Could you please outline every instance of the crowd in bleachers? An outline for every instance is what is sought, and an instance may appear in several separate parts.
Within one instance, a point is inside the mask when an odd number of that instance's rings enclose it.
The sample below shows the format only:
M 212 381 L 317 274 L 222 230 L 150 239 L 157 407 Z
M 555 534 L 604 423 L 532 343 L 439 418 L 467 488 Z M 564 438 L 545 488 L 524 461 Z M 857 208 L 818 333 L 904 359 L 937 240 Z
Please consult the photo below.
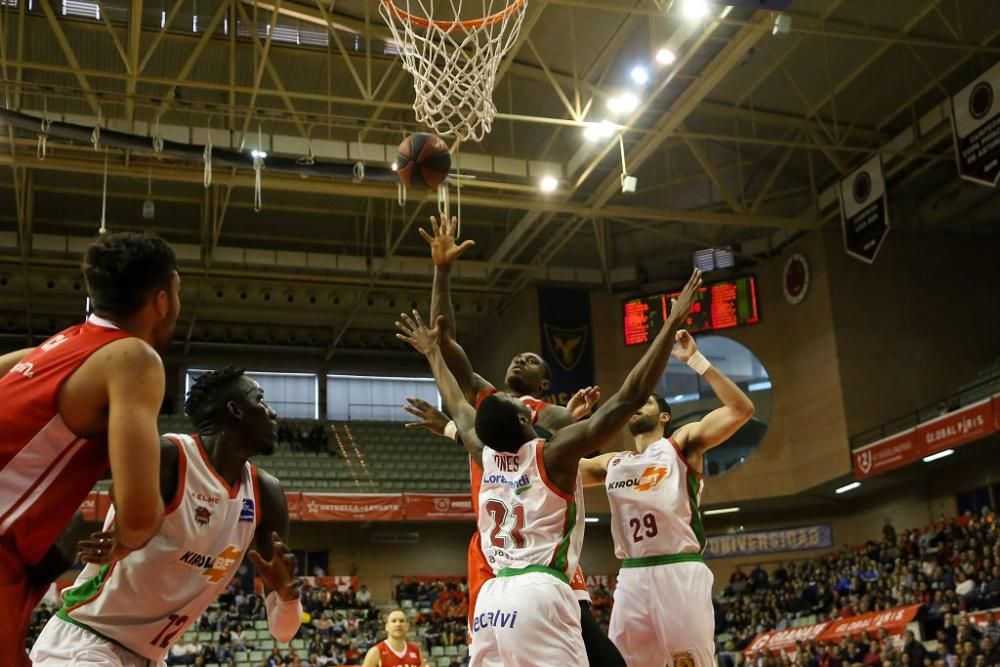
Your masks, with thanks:
M 882 538 L 820 558 L 785 564 L 769 572 L 758 566 L 747 573 L 737 568 L 715 609 L 721 652 L 743 651 L 758 633 L 914 604 L 924 604 L 921 619 L 925 638 L 938 647 L 934 653 L 926 652 L 920 642 L 910 643 L 909 654 L 884 639 L 865 636 L 839 646 L 824 647 L 814 644 L 801 647 L 799 658 L 758 656 L 759 664 L 780 664 L 793 658 L 803 665 L 877 664 L 882 665 L 923 665 L 927 659 L 952 667 L 1000 664 L 996 649 L 997 636 L 982 636 L 964 616 L 966 612 L 1000 606 L 1000 525 L 995 514 L 987 508 L 979 515 L 940 521 L 928 526 L 898 533 L 887 521 Z
M 395 587 L 395 598 L 404 610 L 413 609 L 417 611 L 413 621 L 432 657 L 454 657 L 456 665 L 463 664 L 462 660 L 467 654 L 467 622 L 469 610 L 469 600 L 466 582 L 457 578 L 428 579 L 406 578 Z

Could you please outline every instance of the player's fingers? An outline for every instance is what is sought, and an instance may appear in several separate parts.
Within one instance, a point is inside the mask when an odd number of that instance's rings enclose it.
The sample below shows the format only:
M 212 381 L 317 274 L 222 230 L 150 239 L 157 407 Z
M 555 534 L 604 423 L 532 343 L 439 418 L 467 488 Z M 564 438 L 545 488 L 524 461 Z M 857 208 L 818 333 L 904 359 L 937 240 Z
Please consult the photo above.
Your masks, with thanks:
M 412 330 L 414 330 L 417 328 L 417 324 L 414 321 L 409 315 L 405 313 L 401 313 L 400 317 L 401 317 L 403 322 Z M 416 313 L 416 311 L 413 312 Z
M 459 252 L 465 252 L 469 248 L 475 246 L 475 240 L 468 240 L 460 244 L 458 248 Z
M 112 531 L 101 531 L 99 532 L 95 532 L 90 534 L 90 540 L 98 541 L 103 540 L 113 540 L 116 534 Z
M 251 562 L 257 569 L 262 571 L 266 569 L 266 563 L 263 559 L 261 555 L 255 550 L 250 550 L 247 554 L 247 556 Z
M 406 399 L 410 405 L 414 406 L 419 409 L 425 411 L 432 409 L 429 403 L 423 400 L 416 397 L 407 397 Z
M 430 221 L 433 233 L 436 237 L 439 233 L 440 227 L 436 216 L 430 216 Z
M 418 232 L 428 243 L 432 243 L 433 242 L 433 238 L 421 227 L 422 228 L 418 228 Z
M 427 427 L 427 422 L 408 422 L 404 424 L 404 429 L 418 429 Z

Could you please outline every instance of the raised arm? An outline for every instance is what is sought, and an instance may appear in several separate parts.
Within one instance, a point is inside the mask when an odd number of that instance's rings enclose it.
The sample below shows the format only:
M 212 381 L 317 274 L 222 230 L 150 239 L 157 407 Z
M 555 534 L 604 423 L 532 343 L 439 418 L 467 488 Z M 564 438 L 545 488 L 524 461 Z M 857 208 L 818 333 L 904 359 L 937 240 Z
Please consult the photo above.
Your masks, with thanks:
M 672 302 L 669 317 L 652 343 L 640 360 L 629 373 L 618 392 L 612 396 L 588 420 L 568 426 L 558 432 L 544 447 L 545 464 L 552 481 L 565 491 L 572 491 L 579 460 L 588 453 L 601 447 L 627 424 L 628 420 L 647 400 L 664 372 L 676 334 L 687 318 L 701 284 L 701 272 L 696 268 L 678 299 Z
M 396 337 L 408 343 L 427 358 L 446 409 L 454 420 L 463 445 L 475 462 L 481 464 L 483 446 L 476 435 L 475 428 L 475 411 L 464 395 L 458 383 L 445 361 L 438 342 L 440 334 L 439 322 L 435 321 L 434 329 L 428 329 L 415 309 L 412 318 L 404 313 L 400 315 L 401 321 L 395 322 L 398 332 Z
M 467 402 L 474 404 L 478 393 L 493 387 L 481 377 L 475 374 L 467 355 L 456 339 L 456 320 L 450 294 L 450 276 L 453 265 L 466 250 L 476 244 L 470 239 L 458 245 L 455 236 L 458 220 L 454 217 L 439 223 L 433 215 L 430 219 L 433 236 L 421 227 L 418 231 L 430 246 L 432 258 L 435 268 L 432 290 L 430 322 L 439 322 L 440 336 L 439 344 L 444 359 L 462 390 Z
M 724 405 L 712 411 L 701 420 L 681 427 L 671 436 L 684 453 L 688 461 L 696 470 L 701 471 L 704 452 L 725 442 L 754 415 L 755 409 L 753 402 L 737 385 L 716 367 L 709 365 L 708 361 L 701 355 L 693 338 L 687 331 L 681 330 L 676 335 L 677 346 L 673 354 L 679 360 L 690 365 L 703 376 Z
M 157 418 L 163 399 L 165 386 L 163 365 L 159 357 L 149 346 L 137 339 L 131 338 L 108 345 L 110 357 L 107 369 L 108 413 L 108 449 L 115 495 L 116 515 L 116 536 L 119 547 L 128 550 L 140 549 L 158 532 L 164 515 L 164 507 L 160 486 L 160 438 L 157 428 Z
M 26 348 L 6 354 L 0 356 L 0 376 L 1 378 L 26 356 L 32 352 L 35 348 Z

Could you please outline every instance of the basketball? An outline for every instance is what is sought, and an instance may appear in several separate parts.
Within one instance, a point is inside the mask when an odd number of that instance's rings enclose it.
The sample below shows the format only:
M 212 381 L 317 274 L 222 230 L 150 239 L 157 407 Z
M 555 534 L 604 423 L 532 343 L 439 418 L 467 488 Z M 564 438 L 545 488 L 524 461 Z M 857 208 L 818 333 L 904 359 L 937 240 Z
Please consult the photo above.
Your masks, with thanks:
M 396 162 L 399 178 L 407 187 L 428 188 L 437 188 L 448 176 L 451 166 L 451 157 L 447 144 L 435 134 L 417 133 L 406 138 L 400 145 Z

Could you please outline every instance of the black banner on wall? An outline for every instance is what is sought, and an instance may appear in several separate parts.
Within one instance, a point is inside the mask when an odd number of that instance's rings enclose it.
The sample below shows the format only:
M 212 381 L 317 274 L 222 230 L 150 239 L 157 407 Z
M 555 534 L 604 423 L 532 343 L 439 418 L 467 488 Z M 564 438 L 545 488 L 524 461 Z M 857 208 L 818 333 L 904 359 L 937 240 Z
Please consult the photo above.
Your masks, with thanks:
M 840 183 L 839 193 L 841 202 L 842 224 L 845 249 L 848 254 L 869 263 L 873 263 L 889 230 L 889 221 L 887 195 L 881 159 L 877 154 Z
M 564 406 L 578 389 L 594 384 L 594 372 L 593 349 L 589 294 L 585 291 L 553 288 L 538 288 L 538 296 L 542 344 L 542 356 L 549 365 L 553 373 L 552 385 L 546 400 Z
M 952 118 L 958 171 L 962 178 L 994 188 L 1000 180 L 1000 61 L 964 88 L 952 98 Z

